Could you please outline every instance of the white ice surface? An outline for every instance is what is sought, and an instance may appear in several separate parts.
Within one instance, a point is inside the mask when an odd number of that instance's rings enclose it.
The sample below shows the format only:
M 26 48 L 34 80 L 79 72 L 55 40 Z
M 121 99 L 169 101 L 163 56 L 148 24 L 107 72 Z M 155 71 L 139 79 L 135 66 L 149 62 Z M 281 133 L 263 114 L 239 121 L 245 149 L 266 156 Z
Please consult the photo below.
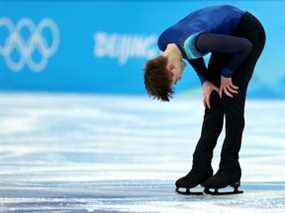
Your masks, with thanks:
M 247 100 L 245 113 L 246 123 L 240 155 L 242 170 L 242 188 L 246 193 L 239 195 L 212 197 L 208 195 L 200 197 L 186 196 L 176 194 L 174 184 L 176 179 L 186 174 L 191 167 L 192 154 L 200 135 L 203 115 L 203 106 L 200 99 L 178 98 L 168 103 L 157 102 L 145 97 L 106 96 L 102 95 L 27 94 L 17 94 L 0 94 L 1 105 L 0 114 L 0 211 L 35 212 L 189 212 L 209 213 L 262 212 L 278 213 L 285 212 L 285 101 L 255 100 Z M 218 167 L 220 151 L 224 136 L 224 129 L 215 150 L 213 165 L 214 169 Z

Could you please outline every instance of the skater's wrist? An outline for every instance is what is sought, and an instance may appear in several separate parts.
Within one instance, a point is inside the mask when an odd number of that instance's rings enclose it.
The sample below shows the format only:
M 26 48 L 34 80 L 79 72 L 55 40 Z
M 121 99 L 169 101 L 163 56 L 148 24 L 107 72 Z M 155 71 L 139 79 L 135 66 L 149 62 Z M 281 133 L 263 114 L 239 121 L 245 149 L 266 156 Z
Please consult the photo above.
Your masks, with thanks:
M 221 75 L 226 78 L 230 78 L 232 76 L 233 72 L 234 71 L 228 68 L 223 68 L 221 71 Z

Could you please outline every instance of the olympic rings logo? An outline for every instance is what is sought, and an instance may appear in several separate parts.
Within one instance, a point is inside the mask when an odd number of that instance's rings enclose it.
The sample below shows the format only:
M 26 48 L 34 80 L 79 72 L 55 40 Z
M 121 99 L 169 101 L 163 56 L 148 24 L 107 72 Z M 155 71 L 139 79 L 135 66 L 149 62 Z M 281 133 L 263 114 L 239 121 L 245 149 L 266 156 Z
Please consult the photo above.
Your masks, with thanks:
M 7 66 L 13 71 L 18 71 L 22 69 L 26 65 L 32 70 L 37 72 L 43 70 L 47 66 L 48 60 L 52 55 L 56 52 L 60 42 L 60 34 L 59 29 L 56 23 L 52 20 L 48 18 L 43 18 L 37 26 L 36 26 L 31 19 L 27 18 L 22 18 L 16 25 L 8 18 L 4 17 L 0 19 L 0 29 L 4 28 L 8 30 L 8 36 L 4 40 L 0 46 L 0 55 L 2 55 Z M 51 44 L 49 44 L 43 33 L 44 30 L 49 30 L 51 33 Z M 32 54 L 36 51 L 38 51 L 42 58 L 38 61 L 33 60 Z M 21 30 L 27 30 L 29 33 L 29 38 L 25 40 L 21 35 Z M 13 59 L 12 55 L 13 51 L 17 51 L 20 56 L 17 60 Z

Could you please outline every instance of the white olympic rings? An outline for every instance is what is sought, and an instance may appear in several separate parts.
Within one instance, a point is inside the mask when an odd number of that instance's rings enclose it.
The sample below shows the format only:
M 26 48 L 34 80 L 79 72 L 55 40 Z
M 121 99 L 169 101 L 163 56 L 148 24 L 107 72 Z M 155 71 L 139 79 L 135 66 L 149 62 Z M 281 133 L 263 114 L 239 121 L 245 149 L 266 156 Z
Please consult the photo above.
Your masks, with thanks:
M 15 25 L 9 18 L 3 17 L 0 20 L 0 29 L 5 27 L 8 31 L 8 36 L 4 40 L 3 45 L 0 45 L 0 55 L 2 55 L 8 67 L 13 71 L 20 71 L 26 63 L 30 69 L 34 71 L 39 71 L 43 70 L 46 66 L 48 62 L 48 58 L 52 56 L 56 52 L 60 42 L 60 34 L 59 29 L 56 23 L 52 19 L 46 18 L 42 19 L 38 25 L 36 26 L 31 19 L 27 18 L 23 18 Z M 51 32 L 51 36 L 52 40 L 50 46 L 48 43 L 46 38 L 44 37 L 43 32 L 46 28 Z M 40 61 L 34 61 L 32 57 L 33 52 L 36 51 L 40 52 L 41 57 Z M 30 37 L 26 40 L 23 39 L 20 33 L 23 29 L 28 30 Z M 19 60 L 13 60 L 12 55 L 13 50 L 20 54 Z

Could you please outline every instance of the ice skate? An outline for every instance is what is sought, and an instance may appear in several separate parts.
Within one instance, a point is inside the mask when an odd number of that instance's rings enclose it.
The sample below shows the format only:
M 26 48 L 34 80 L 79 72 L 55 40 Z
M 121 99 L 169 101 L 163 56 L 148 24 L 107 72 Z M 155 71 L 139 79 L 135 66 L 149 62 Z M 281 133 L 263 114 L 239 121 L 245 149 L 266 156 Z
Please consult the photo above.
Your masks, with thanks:
M 199 192 L 190 191 L 190 189 L 195 187 L 197 186 L 206 180 L 210 177 L 211 177 L 213 173 L 212 170 L 211 170 L 207 172 L 203 172 L 197 171 L 192 169 L 187 175 L 178 179 L 175 184 L 176 186 L 176 192 L 185 195 L 203 195 L 203 191 Z M 179 188 L 185 188 L 185 191 L 180 191 Z
M 240 183 L 240 173 L 228 172 L 224 172 L 226 171 L 219 170 L 215 175 L 211 177 L 201 184 L 205 188 L 204 192 L 207 194 L 216 195 L 224 195 L 239 194 L 244 192 L 240 190 L 239 191 Z M 227 187 L 228 186 L 232 187 L 235 189 L 233 191 L 221 192 L 219 192 L 219 189 Z

